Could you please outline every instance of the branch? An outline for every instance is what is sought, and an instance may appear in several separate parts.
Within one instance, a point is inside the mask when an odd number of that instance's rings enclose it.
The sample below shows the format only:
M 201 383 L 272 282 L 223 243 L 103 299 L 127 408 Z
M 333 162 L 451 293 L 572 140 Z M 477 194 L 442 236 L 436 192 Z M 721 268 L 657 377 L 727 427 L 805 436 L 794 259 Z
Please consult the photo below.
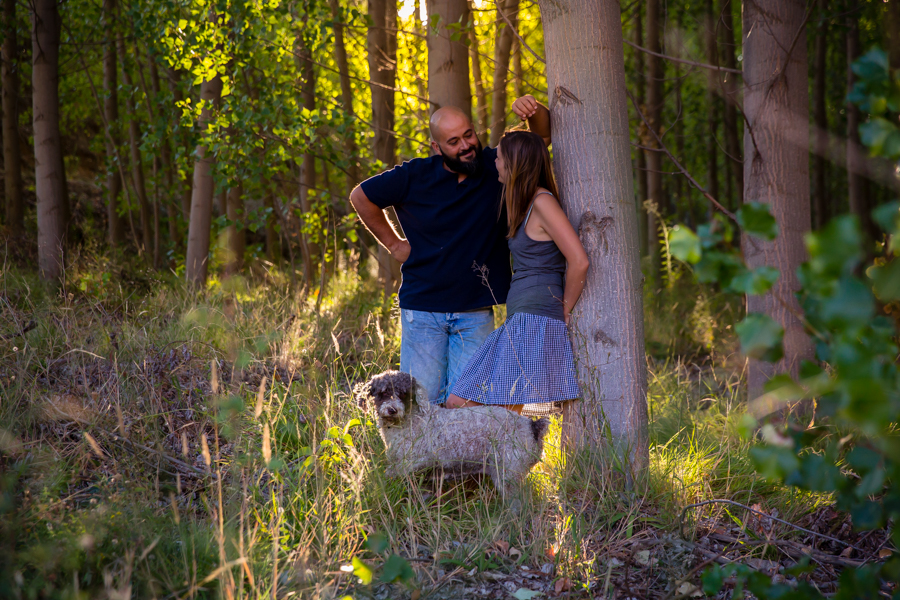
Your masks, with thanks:
M 525 41 L 519 33 L 517 29 L 503 12 L 498 2 L 496 6 L 497 13 L 500 15 L 517 38 L 520 44 L 528 50 L 533 55 L 535 59 L 544 64 L 547 62 L 535 52 Z
M 701 186 L 671 153 L 662 141 L 660 137 L 651 125 L 650 125 L 630 91 L 626 89 L 626 93 L 634 106 L 638 114 L 648 129 L 656 139 L 661 149 L 666 153 L 668 157 L 694 187 L 700 191 L 718 210 L 727 216 L 733 221 L 737 223 L 735 215 L 723 206 L 707 191 Z
M 738 69 L 734 69 L 707 64 L 674 57 L 655 52 L 637 45 L 626 39 L 624 43 L 640 51 L 660 58 L 674 62 L 715 71 L 731 73 L 739 75 L 743 75 L 743 71 Z

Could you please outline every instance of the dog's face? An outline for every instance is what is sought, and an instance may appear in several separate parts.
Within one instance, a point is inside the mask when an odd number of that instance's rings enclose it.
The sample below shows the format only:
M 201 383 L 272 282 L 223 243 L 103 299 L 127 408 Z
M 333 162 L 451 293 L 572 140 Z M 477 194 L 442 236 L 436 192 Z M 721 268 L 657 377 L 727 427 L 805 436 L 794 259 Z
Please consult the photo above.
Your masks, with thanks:
M 415 379 L 408 374 L 397 371 L 388 371 L 372 378 L 364 387 L 365 396 L 360 398 L 362 404 L 365 400 L 371 401 L 377 414 L 385 425 L 396 425 L 401 423 L 411 412 L 417 387 Z

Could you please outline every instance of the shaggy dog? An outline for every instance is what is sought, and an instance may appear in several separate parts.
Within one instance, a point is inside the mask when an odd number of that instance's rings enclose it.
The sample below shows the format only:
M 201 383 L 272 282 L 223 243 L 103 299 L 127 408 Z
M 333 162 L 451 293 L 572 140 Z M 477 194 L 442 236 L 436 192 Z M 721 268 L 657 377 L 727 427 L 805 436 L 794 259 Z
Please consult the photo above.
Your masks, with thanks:
M 356 393 L 362 407 L 369 401 L 374 406 L 379 430 L 384 441 L 389 465 L 387 472 L 390 477 L 435 470 L 454 477 L 481 473 L 489 475 L 504 498 L 522 483 L 530 470 L 540 459 L 549 422 L 546 418 L 535 420 L 514 413 L 501 406 L 482 406 L 454 409 L 448 409 L 429 403 L 425 390 L 408 374 L 397 371 L 386 371 L 357 386 Z

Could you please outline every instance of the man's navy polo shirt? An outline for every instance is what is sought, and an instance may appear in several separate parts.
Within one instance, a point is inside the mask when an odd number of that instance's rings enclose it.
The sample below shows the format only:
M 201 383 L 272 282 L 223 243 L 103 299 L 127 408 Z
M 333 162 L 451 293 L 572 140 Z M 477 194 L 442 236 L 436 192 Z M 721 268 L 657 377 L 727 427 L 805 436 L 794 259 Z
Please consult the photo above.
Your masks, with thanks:
M 393 205 L 411 248 L 409 258 L 402 265 L 402 283 L 399 293 L 400 308 L 432 312 L 460 312 L 505 303 L 511 279 L 509 254 L 506 236 L 508 229 L 505 209 L 500 212 L 501 186 L 495 164 L 496 149 L 486 148 L 482 152 L 483 169 L 480 176 L 468 176 L 458 183 L 458 175 L 445 169 L 441 155 L 414 159 L 363 182 L 361 186 L 368 199 L 382 209 Z M 489 288 L 473 265 L 487 267 Z

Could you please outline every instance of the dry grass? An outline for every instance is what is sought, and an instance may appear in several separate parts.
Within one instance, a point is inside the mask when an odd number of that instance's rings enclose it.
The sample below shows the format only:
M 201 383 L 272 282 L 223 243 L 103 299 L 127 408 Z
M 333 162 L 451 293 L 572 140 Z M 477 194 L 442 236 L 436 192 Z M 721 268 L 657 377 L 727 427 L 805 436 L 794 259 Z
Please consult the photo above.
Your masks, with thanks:
M 807 514 L 824 500 L 775 487 L 757 478 L 746 456 L 747 442 L 738 435 L 740 370 L 709 346 L 704 360 L 650 359 L 651 465 L 644 481 L 630 492 L 614 484 L 615 462 L 602 455 L 562 456 L 556 423 L 542 463 L 532 473 L 521 513 L 512 513 L 487 484 L 430 488 L 417 481 L 393 481 L 383 477 L 383 446 L 373 423 L 350 398 L 351 385 L 398 362 L 399 336 L 391 310 L 382 303 L 375 282 L 346 268 L 328 292 L 317 316 L 314 300 L 291 293 L 281 275 L 270 271 L 262 282 L 213 281 L 203 293 L 192 293 L 170 278 L 132 272 L 125 278 L 113 264 L 80 259 L 61 290 L 49 288 L 14 271 L 0 273 L 0 333 L 9 337 L 34 320 L 35 328 L 0 345 L 0 520 L 0 596 L 16 598 L 58 597 L 225 598 L 507 597 L 521 587 L 563 597 L 607 597 L 615 589 L 641 597 L 673 596 L 701 559 L 690 540 L 723 519 L 746 520 L 745 515 L 716 505 L 692 510 L 679 534 L 681 507 L 708 498 L 728 498 L 756 505 L 792 520 Z M 375 582 L 365 587 L 352 571 L 354 557 L 374 567 Z M 393 584 L 378 583 L 396 565 L 411 567 L 414 576 Z M 697 332 L 711 331 L 707 302 L 697 310 Z M 390 563 L 391 554 L 408 560 Z

